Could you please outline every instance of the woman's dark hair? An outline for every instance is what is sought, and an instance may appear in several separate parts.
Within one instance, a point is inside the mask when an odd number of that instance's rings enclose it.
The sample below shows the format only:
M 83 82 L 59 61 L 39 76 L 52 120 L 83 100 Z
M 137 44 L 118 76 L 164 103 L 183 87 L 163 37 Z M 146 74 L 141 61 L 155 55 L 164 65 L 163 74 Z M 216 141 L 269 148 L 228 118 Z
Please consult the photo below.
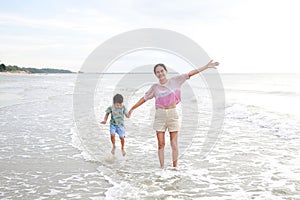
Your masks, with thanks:
M 166 66 L 164 64 L 160 63 L 158 65 L 157 63 L 154 67 L 154 74 L 156 74 L 156 68 L 159 66 L 163 67 L 165 70 L 166 71 L 167 71 Z
M 119 94 L 116 94 L 113 98 L 113 102 L 114 104 L 117 103 L 123 103 L 123 96 Z

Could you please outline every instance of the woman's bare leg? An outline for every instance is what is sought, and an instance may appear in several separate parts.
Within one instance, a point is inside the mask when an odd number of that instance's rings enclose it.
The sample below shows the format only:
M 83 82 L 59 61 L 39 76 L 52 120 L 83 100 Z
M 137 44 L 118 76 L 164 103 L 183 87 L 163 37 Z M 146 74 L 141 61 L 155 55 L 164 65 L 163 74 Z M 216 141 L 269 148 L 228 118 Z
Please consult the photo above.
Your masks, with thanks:
M 178 136 L 178 131 L 174 132 L 170 132 L 170 140 L 172 151 L 172 157 L 173 163 L 173 167 L 177 167 L 178 155 L 178 140 L 177 142 Z
M 160 167 L 163 168 L 164 166 L 164 155 L 165 139 L 165 132 L 161 132 L 157 131 L 158 148 L 158 155 L 160 163 Z

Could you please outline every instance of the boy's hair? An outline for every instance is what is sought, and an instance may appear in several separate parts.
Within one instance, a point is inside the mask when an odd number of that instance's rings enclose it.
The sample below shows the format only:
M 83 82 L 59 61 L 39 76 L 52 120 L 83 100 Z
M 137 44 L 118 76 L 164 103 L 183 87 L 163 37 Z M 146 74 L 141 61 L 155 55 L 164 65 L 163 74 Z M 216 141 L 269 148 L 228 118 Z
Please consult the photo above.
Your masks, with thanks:
M 123 103 L 123 96 L 120 94 L 116 94 L 113 98 L 113 102 L 114 104 L 117 103 Z

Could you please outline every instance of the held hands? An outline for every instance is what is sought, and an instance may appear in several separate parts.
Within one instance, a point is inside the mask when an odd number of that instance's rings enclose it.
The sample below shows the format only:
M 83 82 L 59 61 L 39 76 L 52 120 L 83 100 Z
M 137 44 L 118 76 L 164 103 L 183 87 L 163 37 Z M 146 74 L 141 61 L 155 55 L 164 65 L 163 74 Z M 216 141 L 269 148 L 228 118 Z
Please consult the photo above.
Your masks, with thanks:
M 130 118 L 133 111 L 131 108 L 128 113 L 128 118 Z

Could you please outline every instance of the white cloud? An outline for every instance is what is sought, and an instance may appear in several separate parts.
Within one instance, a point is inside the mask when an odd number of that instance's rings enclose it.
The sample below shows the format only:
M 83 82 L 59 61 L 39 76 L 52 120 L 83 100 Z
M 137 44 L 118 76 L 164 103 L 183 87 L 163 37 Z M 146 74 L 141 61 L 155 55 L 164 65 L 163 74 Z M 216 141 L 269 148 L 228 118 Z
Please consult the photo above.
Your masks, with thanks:
M 41 19 L 33 18 L 22 16 L 18 14 L 8 14 L 0 13 L 0 24 L 4 25 L 17 26 L 24 29 L 29 28 L 35 28 L 49 30 L 59 32 L 64 30 L 69 32 L 74 31 L 77 33 L 92 34 L 92 35 L 105 33 L 105 30 L 112 31 L 119 29 L 115 27 L 121 26 L 121 24 L 115 21 L 113 17 L 97 14 L 97 11 L 92 14 L 88 11 L 82 13 L 87 13 L 89 14 L 84 16 L 80 15 L 74 15 L 66 17 L 66 16 L 55 17 L 46 19 Z M 81 13 L 80 11 L 76 13 Z

